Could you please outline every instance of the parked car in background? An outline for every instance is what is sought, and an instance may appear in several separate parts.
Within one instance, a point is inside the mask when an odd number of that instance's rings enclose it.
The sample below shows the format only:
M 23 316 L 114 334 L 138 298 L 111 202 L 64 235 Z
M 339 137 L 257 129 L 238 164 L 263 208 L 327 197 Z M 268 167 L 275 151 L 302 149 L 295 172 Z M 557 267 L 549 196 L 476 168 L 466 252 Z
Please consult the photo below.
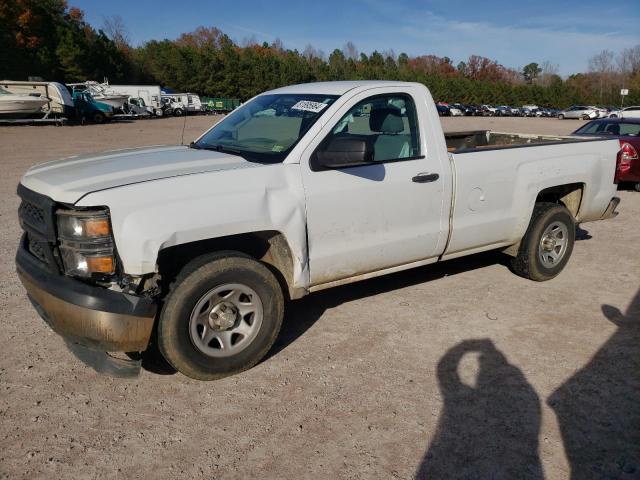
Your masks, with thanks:
M 619 107 L 615 107 L 613 106 L 609 108 L 609 113 L 608 117 L 611 118 L 619 118 L 620 113 L 621 109 Z
M 579 106 L 573 106 L 558 113 L 557 119 L 584 119 L 582 120 L 594 119 L 598 117 L 598 114 L 595 107 L 577 105 Z
M 640 106 L 630 106 L 624 108 L 617 113 L 618 118 L 640 118 Z
M 633 184 L 635 190 L 640 192 L 640 118 L 608 118 L 595 120 L 588 123 L 576 130 L 572 135 L 581 136 L 602 136 L 608 138 L 616 138 L 619 140 L 621 149 L 618 155 L 616 171 L 616 180 L 619 182 L 624 182 Z
M 498 116 L 512 116 L 512 112 L 510 107 L 506 106 L 498 106 L 496 109 L 495 115 Z
M 462 116 L 464 115 L 463 110 L 457 107 L 453 106 L 449 106 L 449 111 L 451 116 Z
M 496 115 L 497 109 L 497 108 L 491 105 L 485 105 L 487 104 L 480 106 L 480 108 L 482 115 L 488 116 L 492 116 Z
M 451 116 L 451 113 L 449 107 L 441 104 L 436 104 L 436 108 L 439 116 Z
M 466 105 L 465 111 L 465 115 L 470 116 L 477 116 L 482 115 L 482 113 L 479 106 L 477 105 L 469 104 L 471 105 Z

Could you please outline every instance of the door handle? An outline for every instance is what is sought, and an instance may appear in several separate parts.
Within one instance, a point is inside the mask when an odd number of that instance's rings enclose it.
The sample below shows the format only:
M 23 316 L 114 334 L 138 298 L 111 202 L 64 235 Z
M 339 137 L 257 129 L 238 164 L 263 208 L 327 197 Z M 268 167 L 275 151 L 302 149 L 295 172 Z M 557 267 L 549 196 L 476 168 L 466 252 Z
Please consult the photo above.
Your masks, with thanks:
M 426 173 L 420 173 L 413 177 L 411 181 L 418 183 L 426 183 L 433 182 L 439 179 L 439 174 L 435 173 L 428 173 L 424 172 Z

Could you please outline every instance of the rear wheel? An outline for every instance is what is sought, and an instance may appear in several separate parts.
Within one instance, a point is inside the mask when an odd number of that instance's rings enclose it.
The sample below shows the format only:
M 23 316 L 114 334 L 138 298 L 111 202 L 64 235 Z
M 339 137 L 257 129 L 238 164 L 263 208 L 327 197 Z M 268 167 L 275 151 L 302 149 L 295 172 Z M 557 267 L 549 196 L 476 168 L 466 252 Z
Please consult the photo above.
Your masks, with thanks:
M 277 279 L 264 264 L 237 252 L 228 252 L 220 254 L 206 255 L 195 260 L 185 267 L 170 288 L 158 324 L 158 344 L 163 355 L 172 366 L 185 375 L 198 380 L 212 380 L 244 371 L 259 362 L 273 345 L 281 327 L 284 308 L 283 294 Z
M 638 183 L 635 183 L 634 187 L 636 191 L 640 192 L 640 182 L 636 182 Z
M 546 202 L 542 202 L 535 205 L 529 226 L 522 240 L 518 254 L 511 262 L 512 271 L 520 276 L 536 281 L 544 281 L 552 279 L 562 271 L 571 256 L 575 240 L 575 222 L 570 212 L 562 205 Z
M 183 114 L 183 110 L 179 108 L 176 108 L 173 113 L 174 113 L 175 116 L 182 116 Z

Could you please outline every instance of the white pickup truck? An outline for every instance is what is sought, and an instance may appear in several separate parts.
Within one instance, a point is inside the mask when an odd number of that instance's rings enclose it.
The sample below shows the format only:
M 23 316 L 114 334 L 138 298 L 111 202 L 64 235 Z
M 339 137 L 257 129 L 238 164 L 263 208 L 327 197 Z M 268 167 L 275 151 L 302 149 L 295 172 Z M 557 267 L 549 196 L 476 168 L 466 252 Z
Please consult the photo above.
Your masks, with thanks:
M 54 330 L 85 352 L 140 352 L 155 344 L 171 366 L 190 377 L 208 380 L 242 371 L 258 363 L 274 343 L 282 322 L 285 302 L 325 288 L 492 249 L 505 250 L 516 274 L 538 281 L 549 280 L 563 270 L 573 250 L 576 224 L 613 217 L 618 201 L 614 179 L 619 142 L 615 140 L 511 134 L 479 131 L 444 134 L 430 93 L 422 84 L 380 81 L 354 81 L 296 85 L 260 94 L 222 120 L 189 146 L 158 146 L 73 157 L 33 167 L 25 174 L 17 191 L 22 200 L 18 213 L 24 233 L 17 256 L 17 271 L 36 309 Z M 125 360 L 101 355 L 99 369 L 128 368 Z

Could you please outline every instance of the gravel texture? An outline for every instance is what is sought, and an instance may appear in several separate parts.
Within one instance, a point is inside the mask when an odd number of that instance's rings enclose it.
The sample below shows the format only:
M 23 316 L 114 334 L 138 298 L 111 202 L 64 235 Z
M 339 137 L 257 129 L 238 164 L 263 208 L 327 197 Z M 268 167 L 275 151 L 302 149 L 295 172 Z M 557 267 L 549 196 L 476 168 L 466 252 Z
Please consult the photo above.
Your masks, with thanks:
M 138 379 L 124 380 L 99 375 L 70 355 L 60 337 L 51 332 L 32 309 L 14 271 L 14 255 L 20 233 L 15 188 L 22 174 L 31 165 L 66 155 L 132 146 L 180 142 L 183 120 L 173 118 L 81 127 L 0 127 L 0 312 L 0 478 L 128 478 L 329 478 L 362 479 L 382 478 L 549 479 L 640 479 L 640 193 L 621 191 L 620 216 L 610 221 L 583 224 L 567 270 L 550 282 L 534 283 L 512 275 L 499 253 L 477 255 L 314 294 L 289 305 L 281 338 L 265 362 L 240 375 L 209 383 L 193 381 L 178 374 L 163 375 L 145 370 Z M 583 122 L 548 119 L 447 118 L 442 121 L 448 131 L 477 128 L 538 133 L 568 133 Z M 214 121 L 214 117 L 191 117 L 186 120 L 185 141 L 190 141 Z

